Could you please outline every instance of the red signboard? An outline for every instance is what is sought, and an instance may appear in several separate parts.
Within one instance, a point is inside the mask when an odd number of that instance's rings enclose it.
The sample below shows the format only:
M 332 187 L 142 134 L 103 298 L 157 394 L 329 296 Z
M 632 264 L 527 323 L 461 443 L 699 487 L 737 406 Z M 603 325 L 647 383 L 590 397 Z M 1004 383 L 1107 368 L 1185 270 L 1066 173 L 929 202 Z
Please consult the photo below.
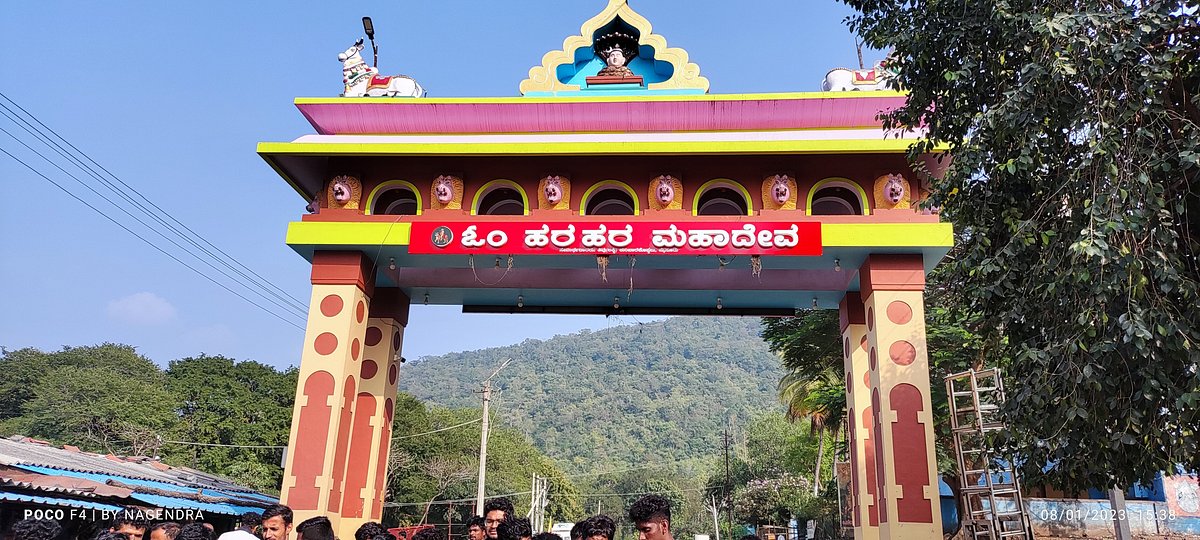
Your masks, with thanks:
M 414 222 L 408 251 L 413 254 L 490 254 L 573 255 L 577 254 L 658 255 L 766 255 L 819 256 L 822 252 L 820 223 L 780 221 L 728 222 L 567 222 L 522 221 L 518 222 Z

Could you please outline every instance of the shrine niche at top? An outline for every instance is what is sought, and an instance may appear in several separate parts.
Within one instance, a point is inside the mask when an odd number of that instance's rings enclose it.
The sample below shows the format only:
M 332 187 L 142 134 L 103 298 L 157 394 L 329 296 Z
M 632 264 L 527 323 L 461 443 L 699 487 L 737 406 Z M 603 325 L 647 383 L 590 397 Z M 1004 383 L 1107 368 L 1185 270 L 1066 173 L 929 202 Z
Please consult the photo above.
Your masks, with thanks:
M 558 49 L 545 54 L 512 97 L 430 98 L 412 77 L 383 78 L 361 58 L 362 40 L 342 53 L 344 97 L 296 98 L 295 104 L 314 130 L 290 142 L 260 142 L 257 153 L 297 192 L 298 219 L 287 227 L 286 243 L 312 264 L 312 300 L 302 357 L 282 498 L 302 517 L 329 515 L 342 537 L 380 516 L 399 354 L 411 304 L 459 305 L 468 312 L 741 315 L 779 316 L 814 307 L 841 310 L 853 443 L 851 451 L 855 538 L 928 538 L 941 532 L 923 315 L 924 277 L 952 247 L 952 227 L 919 206 L 929 183 L 909 165 L 904 152 L 920 133 L 887 133 L 876 116 L 905 102 L 905 94 L 887 90 L 884 71 L 832 69 L 823 84 L 838 91 L 726 95 L 709 93 L 709 83 L 685 50 L 673 47 L 623 0 L 613 0 Z M 927 171 L 939 172 L 936 156 L 924 157 Z

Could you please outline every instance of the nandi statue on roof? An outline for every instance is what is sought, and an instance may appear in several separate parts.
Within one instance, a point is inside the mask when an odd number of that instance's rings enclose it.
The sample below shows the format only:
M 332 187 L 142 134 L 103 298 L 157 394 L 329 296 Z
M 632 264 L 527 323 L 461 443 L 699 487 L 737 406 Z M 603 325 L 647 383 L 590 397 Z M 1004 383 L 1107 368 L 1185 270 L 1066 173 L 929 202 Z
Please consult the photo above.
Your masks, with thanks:
M 419 83 L 407 75 L 379 76 L 377 68 L 366 65 L 360 54 L 364 47 L 364 40 L 360 38 L 349 48 L 338 55 L 338 60 L 343 62 L 343 80 L 345 87 L 343 97 L 383 96 L 392 97 L 424 97 L 425 91 Z

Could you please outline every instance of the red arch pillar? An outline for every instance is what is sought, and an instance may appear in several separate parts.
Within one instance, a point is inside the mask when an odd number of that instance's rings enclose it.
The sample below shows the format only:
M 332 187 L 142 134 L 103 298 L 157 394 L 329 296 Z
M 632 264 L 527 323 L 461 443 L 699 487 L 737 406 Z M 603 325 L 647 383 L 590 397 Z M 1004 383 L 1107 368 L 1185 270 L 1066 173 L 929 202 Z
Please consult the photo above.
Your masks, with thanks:
M 408 315 L 408 298 L 395 289 L 374 289 L 375 267 L 363 253 L 354 251 L 322 251 L 314 254 L 311 283 L 313 287 L 298 380 L 297 394 L 281 492 L 281 502 L 293 508 L 296 522 L 319 515 L 329 516 L 339 537 L 349 539 L 360 524 L 381 515 L 384 486 L 401 337 Z
M 874 425 L 873 440 L 877 488 L 876 499 L 879 521 L 879 539 L 920 539 L 940 537 L 942 528 L 934 438 L 923 296 L 925 284 L 924 264 L 921 255 L 870 255 L 860 270 L 859 279 L 865 315 L 867 355 L 870 389 L 871 416 Z

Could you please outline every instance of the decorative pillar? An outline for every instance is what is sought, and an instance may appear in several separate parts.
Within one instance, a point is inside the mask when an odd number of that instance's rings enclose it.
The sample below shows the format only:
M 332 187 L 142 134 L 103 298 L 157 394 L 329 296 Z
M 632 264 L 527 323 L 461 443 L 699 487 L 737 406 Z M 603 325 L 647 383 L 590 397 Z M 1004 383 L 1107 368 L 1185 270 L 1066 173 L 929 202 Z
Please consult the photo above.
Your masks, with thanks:
M 923 260 L 920 255 L 875 255 L 869 256 L 859 273 L 860 287 L 865 309 L 872 417 L 874 421 L 874 439 L 879 525 L 879 538 L 897 540 L 937 538 L 943 533 L 941 520 L 923 301 L 925 281 Z
M 364 340 L 365 348 L 359 373 L 360 387 L 357 395 L 343 498 L 340 511 L 339 538 L 352 538 L 355 530 L 365 521 L 379 521 L 382 515 L 396 388 L 399 375 L 402 338 L 407 323 L 410 303 L 409 299 L 400 289 L 381 288 L 376 290 L 370 306 Z
M 311 282 L 313 286 L 298 379 L 297 393 L 281 491 L 281 502 L 293 509 L 296 522 L 319 515 L 329 516 L 341 538 L 349 538 L 339 524 L 345 490 L 346 467 L 351 449 L 351 430 L 358 393 L 368 309 L 374 286 L 374 269 L 369 259 L 358 251 L 319 251 L 314 254 Z
M 851 480 L 850 500 L 855 540 L 879 540 L 879 518 L 875 500 L 878 493 L 875 468 L 874 427 L 871 404 L 871 381 L 868 363 L 867 332 L 863 300 L 859 292 L 848 292 L 839 304 L 840 324 L 844 354 Z

